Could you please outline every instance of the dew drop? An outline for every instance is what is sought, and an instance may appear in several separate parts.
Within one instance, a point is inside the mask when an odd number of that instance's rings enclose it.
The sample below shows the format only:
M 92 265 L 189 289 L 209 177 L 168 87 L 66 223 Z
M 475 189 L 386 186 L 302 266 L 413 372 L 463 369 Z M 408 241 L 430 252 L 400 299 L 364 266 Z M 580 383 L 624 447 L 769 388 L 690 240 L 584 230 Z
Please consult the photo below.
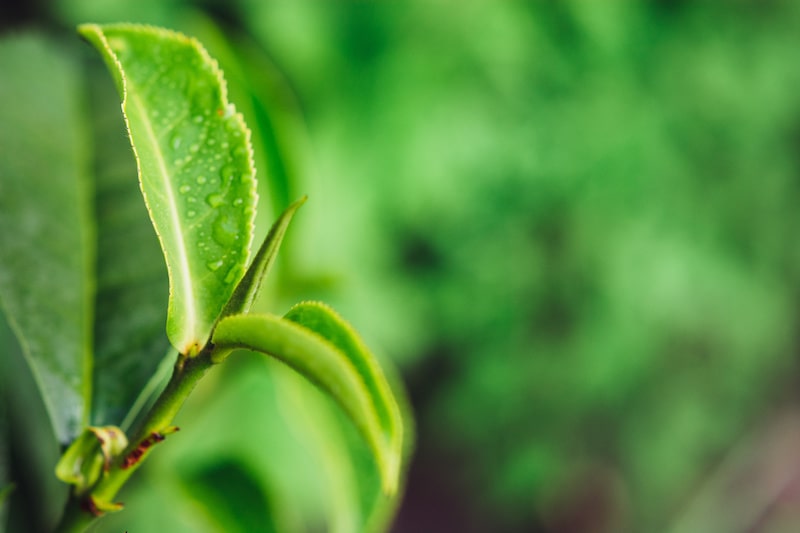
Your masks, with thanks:
M 239 269 L 238 267 L 234 267 L 230 269 L 230 270 L 227 274 L 224 280 L 224 282 L 229 284 L 233 282 L 239 277 L 240 273 Z
M 235 165 L 227 164 L 222 167 L 220 171 L 220 175 L 224 182 L 228 181 L 232 181 L 237 174 Z
M 171 140 L 171 144 L 173 148 L 177 150 L 181 145 L 182 143 L 182 137 L 179 135 L 174 135 Z
M 209 206 L 213 208 L 217 208 L 224 203 L 224 198 L 221 194 L 217 193 L 213 193 L 207 196 L 206 200 Z
M 191 151 L 189 152 L 196 153 L 199 149 L 199 145 L 195 143 L 196 144 L 192 144 L 189 149 Z
M 237 198 L 233 201 L 233 205 L 238 206 L 243 204 L 243 199 L 241 198 Z
M 224 247 L 229 247 L 235 243 L 235 238 L 238 231 L 236 221 L 225 215 L 220 215 L 213 224 L 213 239 L 219 244 Z
M 183 194 L 184 194 L 188 193 L 191 189 L 192 188 L 188 185 L 186 184 L 179 186 L 179 192 Z
M 187 216 L 190 218 L 191 218 L 197 215 L 196 211 L 192 210 L 190 210 L 187 212 Z
M 207 182 L 207 178 L 205 176 L 201 175 L 196 178 L 197 183 L 200 185 L 204 184 Z
M 198 115 L 193 118 L 193 119 L 195 123 L 201 123 L 204 121 L 204 117 L 202 115 Z
M 212 271 L 217 271 L 224 263 L 223 259 L 219 259 L 208 263 L 207 264 L 208 269 Z

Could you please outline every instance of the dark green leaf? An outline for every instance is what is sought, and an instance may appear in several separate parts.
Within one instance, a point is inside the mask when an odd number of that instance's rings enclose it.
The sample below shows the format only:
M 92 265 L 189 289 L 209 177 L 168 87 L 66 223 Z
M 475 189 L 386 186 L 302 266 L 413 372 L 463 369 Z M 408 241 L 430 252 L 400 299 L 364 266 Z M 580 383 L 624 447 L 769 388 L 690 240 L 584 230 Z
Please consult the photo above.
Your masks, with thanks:
M 263 489 L 263 484 L 240 462 L 234 459 L 221 459 L 211 463 L 199 465 L 181 477 L 186 491 L 190 497 L 200 504 L 203 508 L 212 510 L 211 520 L 219 525 L 221 530 L 230 533 L 250 533 L 254 532 L 265 533 L 280 532 L 274 521 L 275 513 L 272 508 L 274 504 L 273 497 Z
M 65 444 L 77 435 L 87 420 L 91 395 L 93 292 L 93 226 L 91 222 L 90 189 L 87 177 L 87 137 L 79 102 L 78 66 L 62 52 L 31 36 L 8 38 L 0 44 L 0 101 L 5 103 L 0 109 L 0 144 L 3 154 L 0 158 L 0 300 L 40 388 L 58 439 Z

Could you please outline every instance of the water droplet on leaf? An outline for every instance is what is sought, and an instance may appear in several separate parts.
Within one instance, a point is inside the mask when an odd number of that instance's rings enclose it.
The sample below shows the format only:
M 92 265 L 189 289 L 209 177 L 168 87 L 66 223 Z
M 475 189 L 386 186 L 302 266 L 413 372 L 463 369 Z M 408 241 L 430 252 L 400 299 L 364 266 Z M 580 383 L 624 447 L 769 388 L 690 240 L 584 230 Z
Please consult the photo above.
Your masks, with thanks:
M 222 167 L 220 171 L 220 175 L 223 181 L 223 182 L 232 181 L 237 174 L 235 165 L 227 164 Z
M 219 244 L 224 247 L 229 247 L 235 243 L 235 237 L 238 232 L 238 228 L 235 220 L 232 219 L 228 216 L 223 214 L 217 218 L 213 226 L 213 239 Z
M 213 208 L 217 208 L 224 203 L 224 198 L 222 194 L 217 193 L 213 193 L 207 196 L 206 200 L 209 206 Z
M 223 259 L 219 259 L 208 263 L 207 264 L 208 269 L 212 271 L 217 271 L 224 263 Z

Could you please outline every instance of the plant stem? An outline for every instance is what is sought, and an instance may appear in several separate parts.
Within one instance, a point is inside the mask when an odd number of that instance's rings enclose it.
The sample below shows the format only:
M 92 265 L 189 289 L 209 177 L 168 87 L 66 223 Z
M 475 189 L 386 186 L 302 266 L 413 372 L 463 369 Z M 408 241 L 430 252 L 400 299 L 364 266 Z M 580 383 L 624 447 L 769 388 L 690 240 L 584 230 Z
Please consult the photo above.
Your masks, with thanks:
M 89 509 L 96 508 L 102 510 L 114 505 L 114 499 L 121 488 L 146 457 L 150 447 L 162 439 L 164 434 L 170 432 L 172 422 L 185 401 L 198 382 L 212 365 L 210 345 L 194 357 L 189 357 L 179 354 L 170 380 L 150 410 L 130 438 L 128 447 L 112 463 L 110 468 L 87 495 L 79 497 L 73 496 L 69 499 L 60 523 L 56 529 L 57 533 L 75 533 L 85 531 L 99 515 L 93 514 Z
M 87 529 L 94 521 L 96 517 L 84 508 L 81 500 L 71 495 L 65 507 L 65 511 L 61 518 L 59 525 L 55 529 L 56 533 L 81 533 Z

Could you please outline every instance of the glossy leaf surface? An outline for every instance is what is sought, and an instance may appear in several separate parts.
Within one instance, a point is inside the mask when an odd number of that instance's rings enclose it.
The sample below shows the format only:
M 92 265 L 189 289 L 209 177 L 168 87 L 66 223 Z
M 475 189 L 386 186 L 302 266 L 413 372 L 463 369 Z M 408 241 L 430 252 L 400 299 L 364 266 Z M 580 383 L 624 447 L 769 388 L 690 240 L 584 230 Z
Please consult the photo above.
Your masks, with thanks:
M 65 55 L 38 38 L 21 36 L 4 40 L 0 45 L 0 99 L 7 104 L 0 107 L 0 144 L 3 154 L 0 158 L 0 300 L 39 386 L 58 439 L 65 444 L 79 433 L 87 418 L 91 398 L 93 291 L 93 226 L 90 220 L 90 187 L 86 176 L 88 164 L 86 136 L 79 104 L 79 83 L 76 65 Z
M 249 135 L 241 117 L 227 100 L 226 89 L 220 70 L 197 41 L 175 32 L 144 26 L 123 24 L 106 26 L 84 25 L 79 30 L 101 53 L 114 77 L 123 101 L 122 106 L 137 160 L 142 191 L 166 259 L 170 282 L 167 333 L 173 345 L 183 353 L 195 353 L 207 341 L 214 323 L 244 272 L 252 236 L 256 191 Z
M 287 315 L 290 319 L 266 315 L 238 315 L 225 318 L 217 326 L 213 340 L 217 350 L 221 353 L 238 348 L 248 349 L 272 356 L 282 361 L 329 394 L 345 411 L 364 437 L 373 453 L 379 469 L 384 493 L 394 494 L 397 489 L 403 453 L 403 428 L 399 409 L 390 389 L 374 357 L 345 322 L 324 305 L 310 303 L 297 306 Z

